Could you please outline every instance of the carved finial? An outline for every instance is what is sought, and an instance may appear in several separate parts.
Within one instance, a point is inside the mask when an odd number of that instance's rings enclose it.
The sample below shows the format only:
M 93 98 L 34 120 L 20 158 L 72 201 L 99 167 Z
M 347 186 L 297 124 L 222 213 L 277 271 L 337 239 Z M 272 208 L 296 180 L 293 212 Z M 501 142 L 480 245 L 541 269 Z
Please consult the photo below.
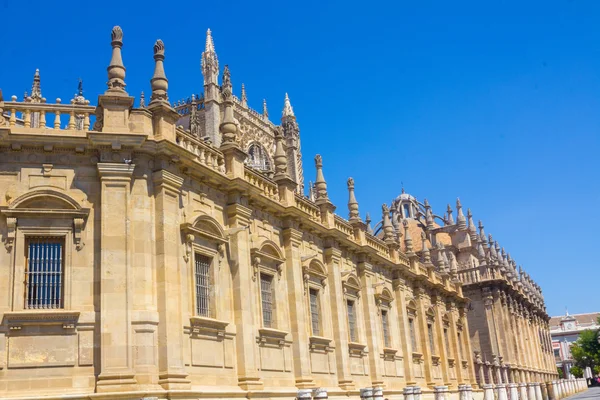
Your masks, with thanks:
M 408 219 L 404 219 L 402 223 L 404 228 L 404 239 L 405 249 L 407 253 L 412 253 L 413 251 L 413 243 L 412 238 L 410 234 L 409 228 L 409 224 Z
M 445 248 L 442 242 L 437 242 L 437 258 L 436 263 L 437 261 L 438 270 L 443 273 L 447 272 L 448 262 L 447 256 L 446 256 L 445 252 Z
M 83 82 L 81 78 L 79 78 L 78 89 L 78 96 L 83 96 Z
M 284 149 L 283 139 L 283 135 L 280 126 L 275 131 L 275 148 L 274 160 L 275 168 L 275 179 L 284 177 L 288 177 L 287 166 L 288 163 L 286 153 Z
M 426 211 L 425 215 L 427 228 L 431 229 L 434 228 L 434 222 L 433 215 L 431 209 L 431 208 L 427 199 L 424 199 L 424 204 Z
M 422 262 L 427 264 L 431 264 L 431 260 L 430 251 L 427 245 L 427 237 L 425 233 L 426 232 L 421 232 L 422 250 Z
M 288 92 L 287 94 L 286 92 L 284 102 L 284 107 L 282 113 L 282 117 L 295 117 L 295 115 L 288 96 Z
M 390 218 L 390 211 L 388 206 L 384 203 L 382 206 L 382 219 L 383 223 L 382 226 L 384 235 L 384 239 L 386 243 L 390 243 L 394 241 L 394 230 Z
M 127 94 L 125 91 L 125 68 L 122 61 L 121 50 L 123 43 L 123 32 L 119 26 L 115 26 L 112 30 L 111 34 L 112 56 L 108 70 L 108 92 L 123 94 Z
M 467 226 L 465 217 L 462 210 L 462 206 L 459 198 L 458 197 L 456 202 L 457 214 L 457 226 L 459 230 L 466 230 Z
M 233 110 L 232 88 L 232 84 L 231 84 L 229 67 L 226 65 L 224 69 L 223 76 L 222 94 L 224 105 L 225 103 L 224 117 L 222 122 L 219 127 L 220 132 L 222 136 L 222 145 L 236 143 L 238 129 L 234 119 Z
M 140 95 L 139 109 L 140 108 L 144 108 L 146 107 L 145 102 L 145 96 L 143 90 Z
M 247 101 L 247 97 L 245 87 L 245 86 L 242 82 L 241 93 L 241 102 L 242 106 L 247 107 L 248 105 Z
M 475 225 L 473 221 L 472 214 L 470 208 L 467 211 L 467 227 L 472 243 L 475 243 L 477 239 L 477 231 Z
M 151 98 L 150 105 L 158 103 L 164 103 L 170 106 L 167 93 L 168 87 L 168 82 L 164 70 L 164 63 L 163 65 L 165 48 L 164 43 L 159 38 L 154 45 L 154 53 L 155 67 L 154 74 L 151 80 L 152 93 Z
M 359 205 L 356 199 L 354 189 L 354 179 L 350 177 L 347 181 L 347 185 L 349 193 L 348 207 L 349 213 L 349 219 L 351 222 L 360 221 L 359 209 Z
M 367 211 L 365 219 L 365 223 L 367 224 L 367 232 L 371 234 L 373 234 L 373 230 L 371 226 L 371 218 L 369 213 Z
M 481 220 L 480 219 L 478 223 L 479 229 L 479 236 L 481 240 L 484 245 L 487 243 L 486 238 L 486 236 L 484 230 L 484 226 Z
M 232 95 L 232 88 L 230 72 L 228 65 L 225 65 L 223 73 L 222 88 L 221 87 L 222 92 L 223 100 L 226 101 L 231 99 Z
M 454 225 L 454 220 L 452 214 L 453 210 L 449 203 L 447 206 L 447 213 L 446 224 L 449 225 Z
M 269 115 L 268 112 L 266 99 L 263 99 L 263 116 L 268 119 Z
M 316 193 L 316 200 L 327 199 L 328 197 L 327 189 L 327 185 L 324 177 L 322 169 L 323 165 L 321 155 L 316 155 L 314 161 L 315 159 L 315 165 L 317 174 L 315 183 Z
M 453 252 L 451 251 L 447 251 L 448 256 L 449 266 L 449 271 L 452 276 L 456 275 L 458 271 L 458 264 L 455 256 Z
M 483 242 L 480 237 L 479 237 L 477 241 L 477 245 L 478 259 L 482 264 L 485 263 L 486 259 L 486 256 L 483 244 Z
M 308 197 L 311 201 L 315 201 L 315 194 L 314 185 L 312 181 L 309 181 L 309 193 Z

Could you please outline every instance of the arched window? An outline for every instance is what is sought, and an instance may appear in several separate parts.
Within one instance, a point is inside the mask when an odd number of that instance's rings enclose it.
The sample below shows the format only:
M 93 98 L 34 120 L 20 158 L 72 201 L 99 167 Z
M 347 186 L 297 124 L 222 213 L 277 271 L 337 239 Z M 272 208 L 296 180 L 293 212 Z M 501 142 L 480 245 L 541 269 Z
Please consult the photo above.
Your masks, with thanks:
M 246 160 L 246 164 L 251 167 L 263 171 L 267 171 L 271 170 L 271 164 L 269 156 L 266 150 L 263 146 L 258 143 L 252 143 L 247 151 L 248 157 Z
M 411 344 L 412 350 L 415 353 L 417 353 L 419 349 L 417 337 L 416 319 L 417 317 L 417 306 L 414 300 L 410 300 L 407 305 L 408 326 Z

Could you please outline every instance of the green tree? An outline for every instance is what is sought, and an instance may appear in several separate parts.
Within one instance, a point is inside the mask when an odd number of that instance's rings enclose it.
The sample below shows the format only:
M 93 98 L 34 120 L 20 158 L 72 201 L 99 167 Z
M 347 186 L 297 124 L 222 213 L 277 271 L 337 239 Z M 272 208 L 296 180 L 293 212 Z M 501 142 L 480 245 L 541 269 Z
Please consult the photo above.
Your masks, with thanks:
M 571 353 L 575 362 L 575 365 L 583 370 L 588 367 L 592 368 L 600 365 L 600 344 L 598 341 L 598 331 L 588 330 L 584 330 L 580 335 L 576 342 L 571 347 Z
M 559 379 L 564 379 L 564 373 L 562 368 L 557 367 L 557 371 L 559 376 Z
M 583 371 L 580 367 L 576 366 L 572 366 L 574 367 L 571 367 L 570 372 L 574 377 L 578 378 L 582 378 L 583 376 Z

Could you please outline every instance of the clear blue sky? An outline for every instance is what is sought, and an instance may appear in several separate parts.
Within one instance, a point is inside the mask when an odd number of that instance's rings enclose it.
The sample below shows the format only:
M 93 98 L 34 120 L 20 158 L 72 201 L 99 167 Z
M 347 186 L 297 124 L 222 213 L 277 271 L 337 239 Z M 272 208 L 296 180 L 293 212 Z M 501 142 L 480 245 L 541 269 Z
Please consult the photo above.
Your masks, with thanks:
M 33 71 L 40 68 L 44 97 L 66 101 L 75 93 L 79 76 L 84 79 L 85 94 L 95 104 L 97 95 L 105 90 L 106 70 L 110 57 L 110 29 L 117 24 L 123 27 L 127 90 L 136 97 L 143 89 L 147 94 L 153 70 L 152 45 L 158 37 L 166 43 L 166 68 L 172 101 L 202 91 L 200 61 L 207 27 L 212 29 L 221 67 L 229 63 L 236 94 L 244 81 L 251 106 L 258 110 L 266 97 L 273 120 L 279 119 L 285 91 L 289 94 L 300 125 L 306 178 L 314 180 L 313 155 L 321 153 L 330 193 L 340 215 L 347 216 L 346 178 L 353 175 L 361 213 L 379 217 L 382 203 L 391 201 L 404 187 L 420 199 L 427 197 L 439 214 L 458 197 L 523 267 L 541 284 L 550 315 L 563 314 L 566 305 L 571 313 L 598 311 L 599 264 L 597 230 L 600 225 L 600 198 L 598 156 L 600 145 L 600 2 L 591 0 L 480 2 L 405 1 L 395 2 L 315 1 L 290 2 L 212 1 L 157 2 L 101 2 L 86 10 L 81 2 L 16 2 L 5 0 L 0 5 L 5 39 L 0 47 L 0 85 L 6 98 L 30 89 Z

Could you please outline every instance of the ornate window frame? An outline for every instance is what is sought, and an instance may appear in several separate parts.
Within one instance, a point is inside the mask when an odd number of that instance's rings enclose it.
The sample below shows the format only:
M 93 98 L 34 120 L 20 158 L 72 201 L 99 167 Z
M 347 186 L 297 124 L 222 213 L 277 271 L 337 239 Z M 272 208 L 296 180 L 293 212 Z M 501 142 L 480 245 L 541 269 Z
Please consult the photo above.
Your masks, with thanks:
M 361 344 L 361 339 L 363 338 L 362 331 L 360 328 L 361 324 L 359 323 L 360 319 L 360 311 L 359 302 L 361 297 L 360 292 L 361 288 L 359 279 L 353 272 L 342 277 L 342 285 L 346 318 L 346 322 L 348 329 L 348 337 L 350 348 L 350 352 L 359 352 L 363 355 L 366 345 Z M 355 335 L 355 341 L 352 341 L 351 337 L 350 328 L 348 317 L 348 301 L 354 301 Z
M 277 329 L 281 324 L 280 320 L 282 316 L 277 306 L 285 302 L 285 298 L 281 299 L 282 293 L 276 289 L 282 274 L 285 258 L 279 246 L 274 242 L 270 240 L 264 240 L 258 247 L 250 249 L 253 272 L 252 279 L 255 283 L 255 287 L 260 325 L 259 332 L 259 341 L 263 343 L 276 341 L 282 346 L 288 333 Z M 260 276 L 264 274 L 271 277 L 272 281 L 273 308 L 272 309 L 272 327 L 265 327 L 263 324 L 263 315 L 262 302 L 261 281 Z
M 413 328 L 411 333 L 410 324 L 409 327 L 409 336 L 408 340 L 410 341 L 412 350 L 413 358 L 417 357 L 420 358 L 422 357 L 422 352 L 420 352 L 420 341 L 418 325 L 418 306 L 413 298 L 409 298 L 406 304 L 407 320 L 411 319 L 413 323 L 412 326 Z M 413 346 L 413 337 L 414 335 L 414 344 L 417 346 Z

